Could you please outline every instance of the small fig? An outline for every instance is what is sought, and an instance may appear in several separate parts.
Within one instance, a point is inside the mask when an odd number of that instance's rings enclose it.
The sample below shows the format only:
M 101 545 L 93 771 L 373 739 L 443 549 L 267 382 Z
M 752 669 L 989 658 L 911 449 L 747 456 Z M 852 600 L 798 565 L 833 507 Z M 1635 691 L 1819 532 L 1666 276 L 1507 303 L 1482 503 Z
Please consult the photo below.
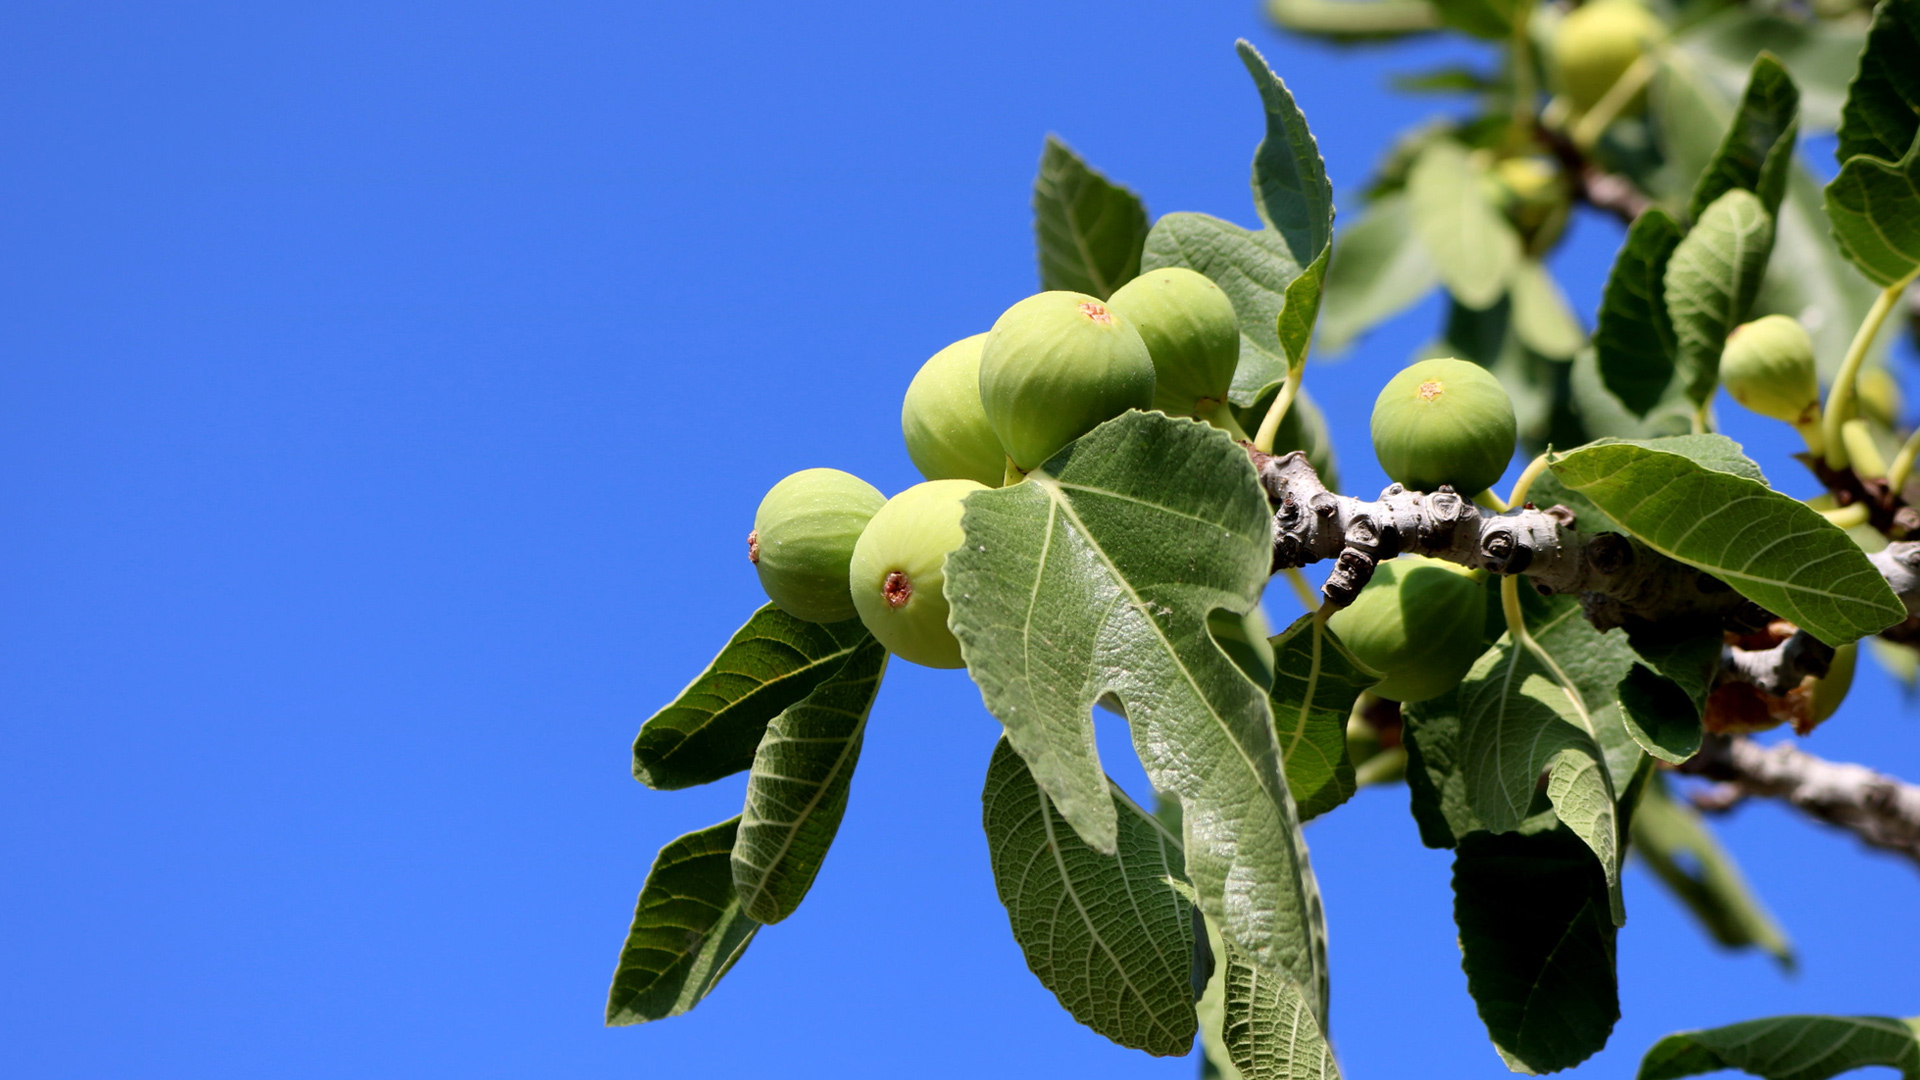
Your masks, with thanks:
M 1856 670 L 1858 650 L 1857 643 L 1849 643 L 1837 647 L 1826 676 L 1812 680 L 1810 709 L 1811 721 L 1808 730 L 1831 717 L 1841 705 L 1850 690 Z
M 929 480 L 964 478 L 996 488 L 1002 482 L 1006 456 L 988 420 L 980 398 L 980 354 L 987 335 L 983 333 L 960 340 L 940 350 L 922 366 L 909 385 L 902 407 L 901 424 L 909 456 L 922 475 Z
M 1552 65 L 1558 88 L 1577 112 L 1583 113 L 1593 108 L 1633 64 L 1655 44 L 1666 38 L 1665 24 L 1636 0 L 1595 0 L 1573 10 L 1560 21 L 1552 41 Z M 1644 108 L 1645 92 L 1643 87 L 1620 113 L 1625 116 Z
M 1551 159 L 1536 156 L 1507 157 L 1499 161 L 1493 171 L 1498 203 L 1522 237 L 1529 252 L 1538 254 L 1549 250 L 1564 230 L 1572 208 L 1572 192 L 1561 170 Z
M 866 628 L 892 653 L 912 662 L 936 668 L 964 667 L 958 642 L 947 625 L 949 606 L 943 592 L 945 556 L 964 541 L 961 524 L 964 497 L 987 487 L 968 478 L 925 481 L 896 495 L 874 514 L 854 547 L 848 572 L 853 604 Z
M 1009 459 L 1020 472 L 1031 471 L 1067 444 L 1099 424 L 1132 408 L 1151 408 L 1156 381 L 1148 347 L 1130 321 L 1091 296 L 1067 291 L 1048 291 L 1020 300 L 999 317 L 984 344 L 980 372 L 980 395 L 987 417 Z
M 1755 412 L 1800 427 L 1820 421 L 1820 403 L 1812 338 L 1798 321 L 1788 316 L 1773 314 L 1739 325 L 1729 334 L 1720 360 L 1719 377 L 1730 395 L 1743 406 Z
M 862 531 L 887 500 L 876 488 L 857 477 L 835 469 L 817 468 L 797 472 L 776 483 L 761 500 L 748 541 L 749 557 L 769 598 L 787 613 L 810 622 L 836 622 L 851 618 L 857 613 L 847 586 L 847 567 Z
M 1132 323 L 1147 346 L 1155 374 L 1154 406 L 1170 415 L 1212 417 L 1226 400 L 1239 358 L 1240 336 L 1232 301 L 1212 280 L 1185 267 L 1168 267 L 1141 274 L 1112 294 L 1106 305 Z
M 1432 491 L 1446 483 L 1465 497 L 1480 493 L 1500 478 L 1511 459 L 1518 433 L 1512 402 L 1496 377 L 1476 364 L 1453 358 L 1434 358 L 1415 363 L 1392 378 L 1378 395 L 1371 418 L 1371 435 L 1378 460 L 1390 478 L 1416 491 Z
M 1328 625 L 1359 661 L 1385 676 L 1370 692 L 1382 698 L 1404 702 L 1419 702 L 1439 695 L 1458 684 L 1482 653 L 1482 631 L 1487 610 L 1486 591 L 1470 571 L 1446 562 L 1408 554 L 1380 563 L 1369 582 L 1350 605 L 1329 617 Z

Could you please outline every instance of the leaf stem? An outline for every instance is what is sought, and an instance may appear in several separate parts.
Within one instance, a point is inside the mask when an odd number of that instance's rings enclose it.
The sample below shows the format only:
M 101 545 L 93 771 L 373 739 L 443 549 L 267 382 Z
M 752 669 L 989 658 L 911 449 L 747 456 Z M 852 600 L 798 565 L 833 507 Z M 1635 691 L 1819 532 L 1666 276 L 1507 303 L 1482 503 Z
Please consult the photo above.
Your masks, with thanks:
M 1283 570 L 1282 575 L 1305 610 L 1314 611 L 1319 605 L 1319 597 L 1299 569 L 1290 567 Z
M 1473 496 L 1472 501 L 1476 504 L 1499 513 L 1509 509 L 1509 505 L 1489 488 Z
M 1303 365 L 1296 369 L 1289 370 L 1288 377 L 1277 397 L 1263 419 L 1253 441 L 1254 448 L 1264 453 L 1272 453 L 1274 442 L 1280 425 L 1298 393 L 1300 385 L 1303 381 L 1304 369 Z
M 1533 482 L 1548 466 L 1548 456 L 1543 453 L 1535 458 L 1518 477 L 1506 502 L 1506 508 L 1525 505 L 1527 495 Z
M 1916 457 L 1920 455 L 1920 428 L 1915 429 L 1898 451 L 1888 469 L 1887 478 L 1889 489 L 1897 494 L 1903 489 L 1912 472 Z
M 1531 141 L 1536 124 L 1534 106 L 1538 92 L 1531 53 L 1529 28 L 1533 7 L 1532 2 L 1523 2 L 1515 12 L 1510 47 L 1513 99 L 1507 140 L 1509 148 L 1516 152 L 1523 151 Z
M 1842 426 L 1852 413 L 1858 373 L 1870 348 L 1887 316 L 1902 297 L 1905 289 L 1920 270 L 1886 287 L 1874 301 L 1850 345 L 1825 402 L 1822 420 L 1822 436 L 1827 467 L 1836 470 L 1848 467 L 1849 459 L 1842 437 Z
M 1658 62 L 1653 52 L 1644 52 L 1621 75 L 1595 105 L 1577 120 L 1569 133 L 1569 138 L 1583 154 L 1587 153 L 1651 79 L 1657 67 Z
M 1574 683 L 1553 657 L 1533 638 L 1525 623 L 1519 597 L 1520 575 L 1510 575 L 1502 578 L 1501 585 L 1502 606 L 1510 634 L 1516 643 L 1531 652 L 1542 664 L 1567 695 L 1588 734 L 1597 740 L 1598 736 L 1586 704 Z

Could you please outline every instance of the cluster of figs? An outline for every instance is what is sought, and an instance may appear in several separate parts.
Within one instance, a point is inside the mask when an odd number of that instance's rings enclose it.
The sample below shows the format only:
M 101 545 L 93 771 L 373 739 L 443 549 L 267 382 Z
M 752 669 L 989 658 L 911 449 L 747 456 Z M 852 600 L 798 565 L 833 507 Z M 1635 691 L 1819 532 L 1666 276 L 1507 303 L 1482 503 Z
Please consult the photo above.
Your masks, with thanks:
M 943 590 L 945 557 L 962 543 L 963 501 L 973 491 L 1013 484 L 1093 427 L 1132 408 L 1207 421 L 1243 443 L 1256 416 L 1236 412 L 1227 399 L 1240 353 L 1240 335 L 1231 299 L 1209 278 L 1185 268 L 1164 268 L 1138 276 L 1105 300 L 1072 291 L 1044 291 L 1013 304 L 990 328 L 941 349 L 920 368 L 906 391 L 900 421 L 908 453 L 925 480 L 889 498 L 858 476 L 828 467 L 803 470 L 778 481 L 761 500 L 749 538 L 749 555 L 768 598 L 793 617 L 823 624 L 857 618 L 893 655 L 934 668 L 964 667 Z M 1383 676 L 1373 693 L 1402 703 L 1430 699 L 1457 684 L 1484 649 L 1490 594 L 1483 571 L 1407 554 L 1381 564 L 1366 588 L 1329 623 L 1354 656 Z M 1513 403 L 1495 376 L 1476 364 L 1451 357 L 1417 361 L 1389 380 L 1376 399 L 1370 425 L 1375 454 L 1387 475 L 1410 490 L 1483 494 L 1504 474 L 1517 444 Z M 1737 401 L 1808 431 L 1818 426 L 1811 342 L 1798 323 L 1775 316 L 1741 327 L 1731 338 L 1721 367 L 1723 380 Z M 1257 610 L 1234 625 L 1215 624 L 1215 636 L 1256 682 L 1272 683 L 1271 655 Z

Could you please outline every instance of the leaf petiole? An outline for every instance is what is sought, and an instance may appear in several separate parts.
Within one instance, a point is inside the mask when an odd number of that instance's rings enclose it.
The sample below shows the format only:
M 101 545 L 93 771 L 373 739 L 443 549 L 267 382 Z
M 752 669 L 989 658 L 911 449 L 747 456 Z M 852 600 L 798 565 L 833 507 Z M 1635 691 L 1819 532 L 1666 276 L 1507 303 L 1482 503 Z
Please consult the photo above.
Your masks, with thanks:
M 1261 423 L 1253 441 L 1254 448 L 1264 453 L 1271 453 L 1278 430 L 1297 394 L 1304 375 L 1304 364 L 1291 366 L 1286 381 Z
M 1822 418 L 1822 438 L 1827 466 L 1836 470 L 1848 467 L 1849 458 L 1842 436 L 1842 426 L 1852 413 L 1858 373 L 1870 348 L 1887 316 L 1902 297 L 1906 288 L 1920 274 L 1917 270 L 1885 288 L 1874 301 L 1851 343 L 1828 395 Z

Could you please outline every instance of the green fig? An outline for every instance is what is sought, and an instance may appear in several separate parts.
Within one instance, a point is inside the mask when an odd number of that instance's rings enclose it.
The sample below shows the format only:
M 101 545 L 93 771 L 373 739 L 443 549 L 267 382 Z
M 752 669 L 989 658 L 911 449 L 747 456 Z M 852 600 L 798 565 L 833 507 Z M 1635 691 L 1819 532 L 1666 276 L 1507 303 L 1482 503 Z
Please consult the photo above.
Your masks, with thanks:
M 1536 156 L 1506 157 L 1497 163 L 1492 173 L 1496 200 L 1521 236 L 1529 253 L 1540 254 L 1550 249 L 1564 230 L 1571 214 L 1572 192 L 1560 168 L 1550 159 Z
M 1557 86 L 1572 107 L 1581 114 L 1593 108 L 1636 61 L 1667 36 L 1664 24 L 1637 0 L 1595 0 L 1573 10 L 1560 21 L 1552 40 L 1552 66 Z M 1629 115 L 1644 108 L 1645 92 L 1643 87 L 1620 112 Z
M 1329 617 L 1328 625 L 1359 661 L 1385 676 L 1370 692 L 1380 697 L 1403 702 L 1418 702 L 1438 696 L 1459 683 L 1483 651 L 1481 637 L 1487 610 L 1486 591 L 1469 570 L 1446 562 L 1408 554 L 1380 563 L 1366 586 L 1350 605 Z
M 1133 324 L 1148 348 L 1155 375 L 1154 407 L 1174 416 L 1214 417 L 1225 402 L 1239 358 L 1240 336 L 1232 301 L 1212 280 L 1197 272 L 1180 266 L 1144 272 L 1112 294 L 1106 305 Z
M 927 481 L 909 488 L 887 501 L 867 524 L 854 547 L 848 572 L 853 604 L 866 628 L 892 653 L 914 663 L 937 668 L 964 667 L 958 642 L 947 625 L 949 606 L 943 592 L 945 556 L 964 541 L 961 524 L 964 497 L 986 486 L 968 478 Z
M 1858 648 L 1855 642 L 1837 647 L 1826 676 L 1812 680 L 1810 708 L 1811 724 L 1816 725 L 1830 718 L 1838 709 L 1850 690 L 1856 670 Z
M 1431 491 L 1444 484 L 1465 495 L 1479 494 L 1500 478 L 1513 455 L 1518 429 L 1511 400 L 1497 378 L 1478 365 L 1454 358 L 1434 358 L 1415 363 L 1392 378 L 1378 395 L 1371 418 L 1371 433 L 1377 458 L 1385 471 L 1394 480 L 1413 490 Z
M 1147 346 L 1130 321 L 1091 296 L 1067 291 L 1048 291 L 1020 300 L 999 317 L 984 344 L 980 373 L 980 394 L 987 417 L 1011 463 L 1022 473 L 1032 470 L 1066 445 L 1099 424 L 1132 408 L 1151 408 L 1155 386 L 1154 367 Z
M 1800 427 L 1819 423 L 1820 405 L 1813 340 L 1800 323 L 1789 316 L 1773 314 L 1739 325 L 1728 335 L 1720 362 L 1719 377 L 1729 394 L 1743 406 L 1755 412 Z
M 983 333 L 960 340 L 940 350 L 922 366 L 909 385 L 902 407 L 901 423 L 909 457 L 927 480 L 969 478 L 991 487 L 999 487 L 1005 472 L 1005 454 L 980 402 L 980 356 L 987 335 Z
M 748 541 L 749 557 L 769 598 L 790 615 L 811 622 L 835 622 L 853 618 L 857 611 L 847 587 L 847 569 L 857 541 L 869 521 L 887 501 L 873 486 L 852 475 L 835 469 L 817 468 L 797 472 L 776 483 L 761 500 Z

